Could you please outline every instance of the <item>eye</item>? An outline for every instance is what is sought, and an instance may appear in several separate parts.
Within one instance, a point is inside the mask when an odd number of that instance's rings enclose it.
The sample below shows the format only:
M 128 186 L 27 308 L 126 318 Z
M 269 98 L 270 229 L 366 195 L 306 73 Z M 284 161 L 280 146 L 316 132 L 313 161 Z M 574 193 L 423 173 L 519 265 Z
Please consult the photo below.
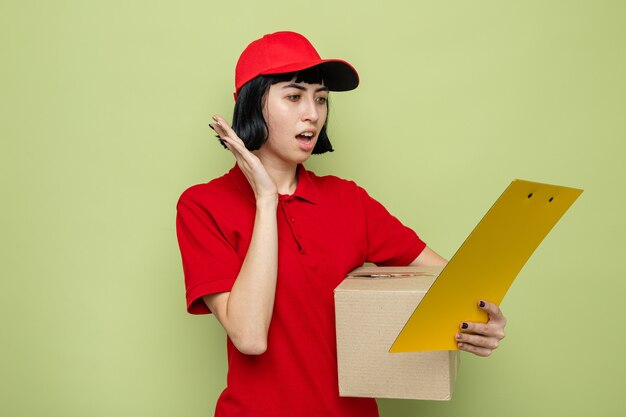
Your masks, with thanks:
M 317 97 L 316 100 L 318 104 L 326 104 L 328 100 L 328 98 L 326 97 Z
M 288 95 L 286 98 L 290 101 L 295 102 L 299 100 L 300 99 L 300 95 L 295 94 L 293 95 Z

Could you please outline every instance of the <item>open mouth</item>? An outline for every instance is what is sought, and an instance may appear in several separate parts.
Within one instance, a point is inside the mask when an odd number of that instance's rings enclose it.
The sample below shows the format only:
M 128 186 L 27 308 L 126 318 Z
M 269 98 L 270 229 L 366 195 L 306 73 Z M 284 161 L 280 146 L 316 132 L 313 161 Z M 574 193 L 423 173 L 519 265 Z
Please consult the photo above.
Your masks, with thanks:
M 297 139 L 304 142 L 306 144 L 310 144 L 313 137 L 314 137 L 314 133 L 312 132 L 303 132 L 303 133 L 296 135 L 296 139 Z

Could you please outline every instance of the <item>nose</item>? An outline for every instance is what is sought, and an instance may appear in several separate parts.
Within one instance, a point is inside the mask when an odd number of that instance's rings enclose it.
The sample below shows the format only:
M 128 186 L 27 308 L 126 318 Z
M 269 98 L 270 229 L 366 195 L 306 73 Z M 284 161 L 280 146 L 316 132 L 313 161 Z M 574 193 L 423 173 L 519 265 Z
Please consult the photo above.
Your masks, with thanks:
M 303 121 L 309 121 L 315 123 L 319 120 L 319 110 L 318 105 L 315 101 L 315 97 L 310 99 L 304 100 L 301 102 L 303 103 L 302 116 Z

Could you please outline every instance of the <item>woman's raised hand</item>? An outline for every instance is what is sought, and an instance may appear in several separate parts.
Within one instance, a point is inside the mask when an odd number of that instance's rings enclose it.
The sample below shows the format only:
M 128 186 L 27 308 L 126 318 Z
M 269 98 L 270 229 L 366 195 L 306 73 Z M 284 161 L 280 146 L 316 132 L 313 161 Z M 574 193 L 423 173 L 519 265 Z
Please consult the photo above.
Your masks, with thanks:
M 258 157 L 248 150 L 243 142 L 225 120 L 221 116 L 217 115 L 212 117 L 215 123 L 209 125 L 217 134 L 228 149 L 232 152 L 236 159 L 238 165 L 246 177 L 254 192 L 257 200 L 268 198 L 276 198 L 278 194 L 277 187 Z

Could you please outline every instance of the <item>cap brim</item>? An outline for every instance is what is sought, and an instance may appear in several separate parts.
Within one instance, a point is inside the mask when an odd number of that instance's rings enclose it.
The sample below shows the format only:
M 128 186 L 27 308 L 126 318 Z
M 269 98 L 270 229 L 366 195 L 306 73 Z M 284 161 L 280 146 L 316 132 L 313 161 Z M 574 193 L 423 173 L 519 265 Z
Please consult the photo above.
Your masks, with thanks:
M 346 61 L 335 59 L 330 59 L 326 60 L 322 60 L 293 63 L 283 66 L 270 69 L 263 72 L 264 75 L 286 73 L 299 71 L 319 66 L 324 75 L 325 85 L 332 91 L 347 91 L 355 89 L 359 84 L 359 77 L 357 71 Z

